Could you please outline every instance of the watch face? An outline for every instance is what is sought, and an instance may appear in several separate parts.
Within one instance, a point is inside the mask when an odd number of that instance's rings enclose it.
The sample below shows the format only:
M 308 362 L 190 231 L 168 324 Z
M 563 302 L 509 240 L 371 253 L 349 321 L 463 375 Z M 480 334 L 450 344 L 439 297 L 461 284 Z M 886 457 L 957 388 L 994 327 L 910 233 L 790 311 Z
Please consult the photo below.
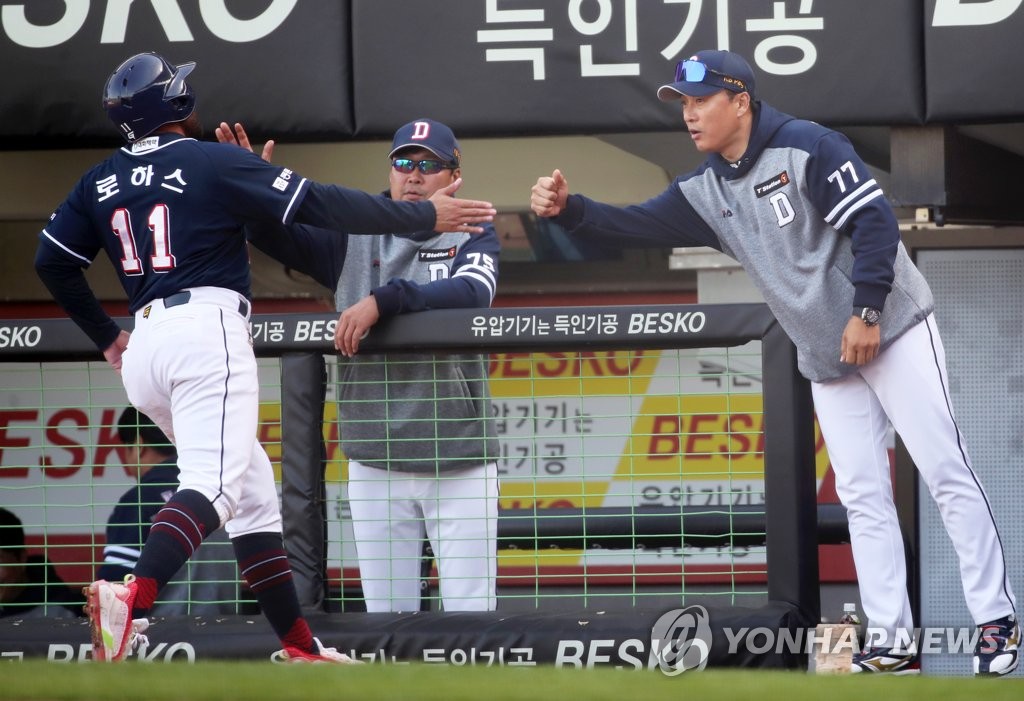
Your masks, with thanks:
M 873 326 L 878 324 L 882 313 L 878 310 L 873 308 L 865 307 L 862 311 L 861 317 L 867 326 Z

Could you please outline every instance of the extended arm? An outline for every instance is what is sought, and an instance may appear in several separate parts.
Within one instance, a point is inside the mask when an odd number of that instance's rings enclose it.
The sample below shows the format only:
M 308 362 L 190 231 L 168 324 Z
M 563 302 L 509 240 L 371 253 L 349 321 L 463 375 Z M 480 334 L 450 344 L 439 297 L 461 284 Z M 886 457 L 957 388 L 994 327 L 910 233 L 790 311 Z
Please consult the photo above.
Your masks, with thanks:
M 340 277 L 347 249 L 347 235 L 336 232 L 304 225 L 293 225 L 288 227 L 278 224 L 258 223 L 245 226 L 246 238 L 257 248 L 286 266 L 309 276 L 333 292 Z
M 412 233 L 431 230 L 442 232 L 483 233 L 480 224 L 492 221 L 496 211 L 491 203 L 483 201 L 455 199 L 454 195 L 462 185 L 461 177 L 450 185 L 435 192 L 427 202 L 396 202 L 380 196 L 336 185 L 327 185 L 303 179 L 295 188 L 297 192 L 294 213 L 290 210 L 283 223 L 308 224 L 320 228 L 356 234 Z M 233 130 L 225 121 L 216 130 L 217 141 L 252 152 L 251 143 L 241 124 L 235 123 Z M 269 141 L 262 151 L 262 159 L 268 162 L 273 151 L 273 142 Z M 285 168 L 289 178 L 296 176 Z
M 295 223 L 305 223 L 324 228 L 363 234 L 411 233 L 428 230 L 479 233 L 483 231 L 481 224 L 492 221 L 496 211 L 489 202 L 457 199 L 453 195 L 461 186 L 463 180 L 457 179 L 451 186 L 438 190 L 427 202 L 401 202 L 340 186 L 311 183 L 295 217 Z
M 678 180 L 662 193 L 641 204 L 619 207 L 598 202 L 580 195 L 568 195 L 568 184 L 561 172 L 556 170 L 551 177 L 540 178 L 531 191 L 531 207 L 537 215 L 551 218 L 572 234 L 586 236 L 604 244 L 612 244 L 623 247 L 661 246 L 667 247 L 688 246 L 710 246 L 721 250 L 721 245 L 713 231 L 688 202 L 678 187 Z

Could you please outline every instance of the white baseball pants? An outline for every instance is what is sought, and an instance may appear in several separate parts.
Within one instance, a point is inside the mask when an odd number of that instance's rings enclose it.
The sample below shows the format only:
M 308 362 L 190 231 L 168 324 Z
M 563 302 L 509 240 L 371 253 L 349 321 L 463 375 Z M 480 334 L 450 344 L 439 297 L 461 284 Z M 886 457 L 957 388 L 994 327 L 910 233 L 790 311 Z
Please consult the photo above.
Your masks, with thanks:
M 870 643 L 887 648 L 913 631 L 904 548 L 893 497 L 885 438 L 889 421 L 904 442 L 940 512 L 959 559 L 961 577 L 967 604 L 977 625 L 1013 613 L 1015 605 L 1002 548 L 988 498 L 971 465 L 964 438 L 956 424 L 947 388 L 945 353 L 932 314 L 901 337 L 869 364 L 840 380 L 812 384 L 814 404 L 836 478 L 837 493 L 848 511 L 852 547 L 862 603 L 870 628 L 889 636 Z
M 256 362 L 251 343 L 247 302 L 237 293 L 220 287 L 191 288 L 189 302 L 167 307 L 157 298 L 135 314 L 135 327 L 123 358 L 122 379 L 130 402 L 150 418 L 176 445 L 181 488 L 199 491 L 211 501 L 231 537 L 258 532 L 282 532 L 278 498 L 271 462 L 257 439 L 259 389 Z
M 364 596 L 368 612 L 420 611 L 420 590 L 422 546 L 424 537 L 429 538 L 436 558 L 441 599 L 444 611 L 487 611 L 496 608 L 496 561 L 498 484 L 496 463 L 435 475 L 382 470 L 349 461 L 348 495 Z

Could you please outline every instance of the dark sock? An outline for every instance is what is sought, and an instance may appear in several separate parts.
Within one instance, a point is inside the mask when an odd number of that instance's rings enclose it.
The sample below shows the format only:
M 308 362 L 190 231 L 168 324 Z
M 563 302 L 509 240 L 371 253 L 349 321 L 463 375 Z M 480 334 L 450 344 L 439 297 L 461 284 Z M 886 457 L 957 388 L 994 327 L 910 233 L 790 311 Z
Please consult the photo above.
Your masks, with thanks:
M 267 532 L 245 535 L 232 539 L 240 572 L 272 627 L 284 646 L 296 648 L 308 652 L 317 652 L 311 631 L 302 614 L 281 534 Z
M 219 516 L 212 504 L 206 497 L 194 490 L 182 490 L 173 495 L 156 516 L 134 572 L 138 586 L 138 590 L 132 613 L 133 618 L 145 616 L 155 601 L 159 591 L 191 556 L 209 533 L 217 529 L 220 524 Z

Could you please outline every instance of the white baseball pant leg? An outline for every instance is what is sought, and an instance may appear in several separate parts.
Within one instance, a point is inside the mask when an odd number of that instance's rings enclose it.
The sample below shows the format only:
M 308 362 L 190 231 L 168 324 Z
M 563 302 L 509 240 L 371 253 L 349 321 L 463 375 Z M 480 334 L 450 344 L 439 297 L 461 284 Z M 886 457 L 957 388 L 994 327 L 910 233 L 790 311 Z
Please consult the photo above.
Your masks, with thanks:
M 1009 582 L 1002 546 L 988 499 L 971 465 L 964 438 L 957 426 L 948 393 L 944 350 L 932 315 L 911 329 L 872 362 L 847 378 L 827 383 L 812 383 L 815 407 L 836 476 L 837 492 L 848 510 L 854 558 L 859 578 L 861 599 L 871 627 L 902 638 L 913 629 L 907 586 L 903 541 L 896 516 L 884 439 L 887 420 L 901 437 L 937 505 L 958 557 L 966 604 L 978 625 L 1015 611 L 1015 600 Z
M 425 532 L 421 514 L 413 497 L 410 480 L 397 478 L 385 470 L 368 467 L 351 460 L 348 466 L 348 494 L 363 593 L 368 612 L 416 611 L 420 610 L 420 563 Z
M 443 608 L 447 611 L 492 610 L 496 607 L 496 571 L 497 468 L 495 463 L 452 473 L 440 478 L 431 475 L 391 472 L 370 467 L 351 460 L 349 464 L 349 498 L 364 596 L 368 611 L 418 611 L 420 606 L 420 570 L 423 537 L 429 537 L 437 560 Z
M 443 473 L 436 478 L 420 479 L 421 496 L 420 502 L 428 535 L 436 556 L 441 599 L 444 611 L 488 611 L 496 609 L 496 563 L 498 484 L 496 462 L 469 469 Z
M 122 377 L 130 402 L 147 415 L 170 437 L 177 447 L 180 488 L 198 491 L 212 502 L 224 525 L 238 514 L 242 522 L 228 525 L 232 535 L 261 530 L 280 530 L 280 514 L 270 461 L 256 440 L 258 417 L 258 388 L 257 366 L 250 341 L 248 316 L 239 313 L 240 296 L 234 292 L 216 287 L 191 288 L 191 301 L 165 309 L 162 300 L 155 300 L 136 313 L 136 323 L 123 362 Z

